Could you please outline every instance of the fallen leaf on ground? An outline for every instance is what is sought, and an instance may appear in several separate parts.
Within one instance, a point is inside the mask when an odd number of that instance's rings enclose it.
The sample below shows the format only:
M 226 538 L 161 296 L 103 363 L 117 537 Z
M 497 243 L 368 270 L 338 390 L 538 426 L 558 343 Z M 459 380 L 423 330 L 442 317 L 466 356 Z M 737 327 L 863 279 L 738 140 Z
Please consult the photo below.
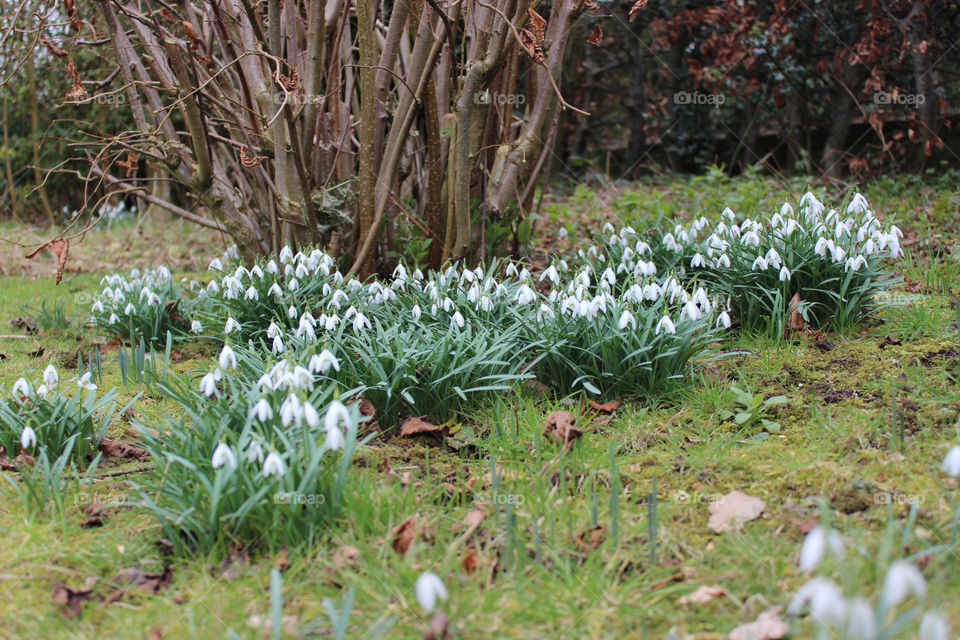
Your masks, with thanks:
M 391 546 L 393 550 L 402 556 L 406 554 L 416 536 L 417 530 L 417 525 L 416 516 L 411 515 L 398 525 L 391 533 Z
M 108 604 L 117 601 L 125 595 L 132 592 L 138 592 L 143 595 L 155 595 L 168 586 L 172 579 L 172 568 L 165 564 L 161 570 L 153 572 L 144 571 L 141 567 L 129 567 L 121 569 L 113 578 L 113 582 L 122 585 L 105 600 Z
M 592 551 L 599 547 L 605 540 L 605 525 L 601 524 L 597 524 L 577 534 L 574 539 L 575 544 L 585 553 Z
M 706 604 L 715 598 L 727 595 L 726 590 L 721 587 L 712 585 L 706 585 L 698 588 L 690 594 L 683 596 L 679 599 L 679 604 L 685 606 L 692 604 Z
M 608 414 L 612 414 L 622 403 L 620 399 L 604 403 L 599 403 L 591 399 L 588 399 L 588 403 L 591 408 L 602 413 Z
M 53 602 L 59 605 L 61 613 L 68 618 L 72 618 L 80 615 L 82 608 L 82 604 L 93 597 L 92 589 L 75 589 L 61 584 L 57 584 L 53 586 L 52 597 Z
M 33 466 L 36 462 L 33 456 L 25 452 L 21 452 L 14 460 L 14 461 L 18 467 Z
M 283 547 L 273 558 L 271 562 L 272 567 L 281 572 L 288 568 L 291 564 L 288 558 L 287 548 Z
M 419 417 L 411 417 L 405 420 L 401 425 L 400 432 L 400 436 L 405 436 L 443 432 L 447 427 L 443 425 L 435 425 L 426 421 L 423 416 Z
M 11 328 L 19 329 L 23 329 L 25 333 L 37 333 L 37 326 L 36 319 L 32 316 L 18 316 L 13 318 L 9 322 Z
M 103 521 L 108 512 L 108 508 L 100 503 L 92 502 L 84 509 L 85 516 L 87 516 L 80 526 L 84 529 L 103 526 Z
M 729 640 L 779 640 L 785 637 L 789 631 L 789 627 L 780 617 L 780 606 L 761 613 L 755 621 L 736 627 L 729 635 Z
M 888 346 L 898 346 L 902 345 L 902 341 L 887 334 L 878 344 L 878 348 L 882 350 L 883 349 Z
M 42 357 L 45 352 L 45 348 L 43 345 L 39 345 L 37 349 L 28 353 L 30 357 L 38 358 Z
M 575 440 L 582 436 L 583 431 L 575 426 L 575 418 L 570 412 L 559 410 L 551 413 L 547 416 L 544 428 L 544 435 L 551 437 L 566 448 L 570 448 Z
M 442 610 L 438 610 L 431 619 L 429 628 L 423 635 L 424 640 L 442 640 L 448 637 L 449 620 Z
M 799 292 L 793 295 L 788 307 L 789 315 L 787 326 L 788 331 L 802 332 L 806 328 L 806 324 L 799 310 L 801 300 Z
M 211 567 L 211 575 L 217 578 L 223 578 L 227 580 L 234 580 L 241 577 L 248 562 L 248 558 L 246 554 L 242 552 L 232 552 L 222 559 L 218 567 Z
M 5 471 L 10 470 L 14 470 L 16 467 L 9 459 L 6 455 L 5 447 L 0 446 L 0 469 Z
M 149 455 L 147 451 L 125 443 L 104 438 L 100 443 L 99 448 L 106 457 L 113 457 L 134 459 L 138 461 L 144 461 Z
M 355 563 L 359 557 L 359 551 L 356 547 L 349 545 L 342 545 L 333 552 L 333 563 L 336 568 L 341 569 L 345 568 L 347 565 L 351 565 Z
M 765 504 L 763 500 L 738 491 L 732 491 L 709 505 L 710 517 L 708 521 L 708 527 L 714 531 L 720 533 L 739 529 L 744 523 L 757 518 L 765 510 Z
M 469 575 L 474 573 L 478 566 L 478 553 L 473 549 L 467 549 L 461 562 L 461 565 L 465 573 Z

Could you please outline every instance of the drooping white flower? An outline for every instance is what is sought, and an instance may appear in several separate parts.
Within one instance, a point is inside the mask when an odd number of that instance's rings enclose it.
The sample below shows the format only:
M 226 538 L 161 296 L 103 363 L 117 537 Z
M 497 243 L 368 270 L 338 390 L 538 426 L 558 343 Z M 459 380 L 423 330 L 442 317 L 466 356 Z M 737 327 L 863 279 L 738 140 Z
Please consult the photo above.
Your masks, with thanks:
M 727 311 L 723 311 L 718 317 L 717 322 L 717 326 L 722 326 L 728 329 L 731 325 L 731 317 Z
M 218 359 L 219 366 L 223 371 L 227 371 L 231 369 L 236 369 L 237 365 L 237 358 L 232 348 L 227 344 L 225 344 L 222 349 Z
M 371 324 L 365 315 L 361 312 L 357 312 L 354 318 L 353 323 L 353 328 L 355 332 L 361 332 L 365 327 L 370 328 Z
M 228 317 L 228 318 L 225 324 L 224 331 L 225 334 L 229 334 L 242 329 L 240 325 L 233 317 Z
M 860 193 L 856 193 L 847 207 L 847 213 L 858 214 L 868 211 L 869 206 L 865 198 Z
M 852 640 L 873 640 L 876 636 L 876 624 L 875 613 L 870 602 L 861 596 L 857 596 L 849 602 L 847 610 L 847 636 Z
M 296 318 L 299 314 L 295 306 L 291 304 L 287 311 L 288 318 L 292 320 L 292 319 Z
M 339 429 L 341 424 L 348 426 L 352 423 L 350 413 L 346 406 L 338 400 L 334 400 L 327 409 L 324 420 L 324 427 L 327 432 L 334 429 Z
M 191 333 L 200 333 L 203 331 L 203 327 L 201 323 L 195 319 L 191 323 Z
M 949 450 L 944 459 L 941 468 L 946 474 L 954 478 L 960 477 L 960 445 L 955 445 Z
M 451 318 L 451 327 L 455 325 L 459 328 L 463 328 L 465 324 L 465 319 L 459 311 L 456 311 Z
M 345 441 L 343 433 L 340 428 L 334 428 L 326 431 L 325 445 L 328 450 L 339 450 L 343 449 L 345 445 Z
M 266 398 L 261 398 L 253 407 L 251 410 L 251 415 L 256 415 L 259 421 L 262 423 L 273 418 L 274 415 L 272 407 Z
M 676 329 L 674 323 L 668 315 L 664 315 L 657 324 L 655 328 L 655 335 L 659 335 L 663 331 L 669 334 L 676 334 Z
M 417 600 L 420 605 L 427 613 L 431 613 L 435 610 L 438 600 L 446 601 L 449 595 L 443 582 L 434 572 L 426 571 L 419 576 L 415 584 L 415 592 Z
M 220 442 L 214 451 L 211 460 L 212 468 L 217 469 L 225 465 L 230 467 L 231 469 L 236 467 L 237 465 L 236 457 L 230 447 L 226 443 Z
M 698 252 L 692 257 L 690 264 L 691 268 L 698 268 L 707 266 L 706 261 L 703 255 Z
M 799 561 L 799 568 L 804 571 L 811 571 L 819 565 L 828 549 L 838 558 L 842 557 L 844 550 L 843 540 L 839 533 L 821 526 L 815 526 L 807 535 L 802 546 Z
M 287 264 L 291 263 L 293 259 L 293 255 L 292 250 L 289 245 L 285 245 L 281 250 L 279 254 L 279 262 L 282 264 Z
M 422 311 L 419 305 L 415 304 L 411 310 L 411 315 L 414 320 L 418 320 L 422 315 Z
M 758 235 L 755 231 L 751 230 L 742 236 L 741 241 L 744 245 L 749 246 L 758 246 L 760 243 L 760 239 Z
M 211 397 L 215 395 L 217 391 L 217 380 L 214 372 L 209 372 L 203 376 L 199 384 L 199 389 L 201 393 L 208 397 Z
M 536 295 L 532 288 L 525 284 L 520 286 L 514 299 L 518 304 L 525 305 L 534 302 L 536 298 Z
M 699 320 L 703 314 L 698 305 L 691 299 L 684 304 L 680 314 L 680 320 L 688 319 L 694 321 Z
M 215 258 L 208 264 L 208 270 L 223 271 L 223 266 L 221 261 L 219 258 Z
M 274 475 L 280 476 L 286 474 L 286 467 L 281 457 L 275 452 L 271 452 L 267 456 L 263 463 L 262 473 L 265 478 Z
M 882 595 L 883 602 L 889 607 L 897 605 L 912 594 L 920 598 L 926 594 L 926 585 L 924 577 L 913 564 L 905 560 L 900 560 L 891 564 L 885 576 Z
M 325 348 L 320 354 L 316 354 L 311 357 L 308 364 L 308 369 L 314 373 L 325 373 L 331 368 L 337 371 L 341 370 L 339 361 L 334 354 Z
M 298 396 L 292 393 L 283 402 L 280 409 L 281 422 L 284 427 L 289 426 L 295 423 L 298 424 L 303 420 L 303 406 Z
M 625 309 L 621 315 L 618 322 L 618 328 L 622 330 L 629 326 L 635 329 L 637 324 L 635 318 L 628 309 Z
M 35 431 L 29 426 L 24 426 L 21 436 L 20 442 L 23 449 L 28 449 L 36 445 L 37 440 Z
M 920 623 L 918 640 L 949 640 L 950 634 L 950 628 L 947 619 L 937 611 L 929 610 L 924 615 Z
M 136 309 L 132 303 L 128 303 L 125 308 L 124 313 L 129 316 L 134 314 L 136 313 Z
M 264 457 L 262 446 L 258 440 L 252 440 L 246 452 L 246 460 L 249 464 L 255 462 L 253 461 L 262 462 Z
M 846 601 L 840 588 L 831 580 L 821 577 L 817 577 L 804 584 L 798 591 L 787 608 L 787 614 L 796 615 L 802 611 L 803 607 L 808 605 L 811 613 L 815 619 L 822 623 L 836 625 L 841 624 L 846 614 Z
M 42 384 L 36 389 L 36 393 L 40 398 L 45 398 L 49 391 L 48 387 L 44 384 Z
M 559 274 L 555 266 L 551 265 L 548 269 L 544 270 L 540 276 L 539 281 L 541 282 L 546 279 L 549 279 L 554 285 L 559 284 Z
M 283 353 L 284 349 L 284 344 L 280 335 L 278 335 L 273 338 L 272 347 L 272 351 L 277 354 Z
M 779 272 L 779 281 L 789 281 L 791 278 L 791 273 L 786 266 L 782 266 Z
M 758 256 L 754 261 L 752 265 L 751 270 L 758 270 L 765 271 L 769 266 L 767 261 L 763 256 Z
M 88 371 L 78 378 L 77 383 L 78 387 L 82 389 L 89 390 L 96 390 L 98 386 L 90 381 L 92 372 Z
M 45 369 L 43 375 L 43 381 L 48 385 L 52 386 L 58 383 L 59 377 L 58 373 L 56 369 L 53 365 L 48 365 Z

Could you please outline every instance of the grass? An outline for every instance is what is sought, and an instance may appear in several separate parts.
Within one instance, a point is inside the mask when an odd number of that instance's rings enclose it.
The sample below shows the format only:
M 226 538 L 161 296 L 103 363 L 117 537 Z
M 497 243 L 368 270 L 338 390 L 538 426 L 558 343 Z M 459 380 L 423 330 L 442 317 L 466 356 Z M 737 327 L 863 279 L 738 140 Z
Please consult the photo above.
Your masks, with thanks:
M 144 637 L 155 627 L 165 637 L 271 637 L 270 569 L 282 568 L 284 637 L 306 636 L 312 624 L 321 638 L 330 636 L 324 598 L 339 604 L 352 587 L 351 639 L 392 618 L 388 639 L 421 637 L 429 621 L 414 600 L 413 584 L 421 571 L 432 570 L 443 578 L 451 596 L 444 609 L 458 638 L 636 638 L 728 632 L 773 605 L 784 605 L 807 578 L 795 565 L 806 528 L 825 517 L 852 543 L 842 582 L 876 596 L 890 559 L 930 552 L 928 601 L 960 626 L 960 584 L 955 580 L 957 559 L 936 550 L 948 540 L 949 507 L 943 489 L 958 490 L 935 471 L 950 445 L 960 443 L 960 391 L 955 382 L 960 342 L 950 287 L 920 278 L 930 257 L 919 248 L 903 274 L 925 284 L 902 305 L 884 309 L 872 326 L 845 335 L 807 336 L 791 341 L 744 337 L 723 347 L 737 354 L 699 367 L 696 379 L 667 405 L 625 404 L 609 417 L 571 400 L 553 400 L 525 387 L 501 394 L 476 414 L 453 426 L 449 439 L 380 437 L 358 455 L 346 494 L 347 509 L 313 548 L 226 563 L 212 556 L 169 558 L 158 544 L 161 533 L 145 511 L 119 507 L 137 473 L 102 478 L 88 494 L 67 496 L 65 514 L 33 513 L 11 495 L 0 500 L 0 617 L 3 637 Z M 18 339 L 0 339 L 2 394 L 18 376 L 37 377 L 49 361 L 66 368 L 79 350 L 103 347 L 103 386 L 120 386 L 122 403 L 145 389 L 132 381 L 122 387 L 116 351 L 83 328 L 83 314 L 100 274 L 72 274 L 57 288 L 46 278 L 7 277 L 0 289 L 0 321 L 21 314 L 22 303 L 61 305 L 70 325 Z M 66 618 L 50 596 L 55 584 L 89 588 L 105 599 L 123 585 L 113 578 L 130 566 L 156 572 L 166 563 L 173 571 L 171 584 L 155 594 L 132 591 L 112 604 L 89 600 L 78 617 Z M 786 194 L 767 181 L 715 181 L 691 182 L 699 200 L 689 200 L 684 187 L 661 185 L 665 212 L 691 210 L 723 191 L 778 204 Z M 707 526 L 709 503 L 735 489 L 765 500 L 765 514 L 738 532 L 715 534 Z M 720 415 L 736 403 L 731 384 L 766 397 L 785 395 L 789 401 L 766 412 L 782 428 L 769 435 L 756 423 L 742 427 Z M 573 412 L 586 433 L 565 454 L 542 434 L 547 414 L 559 408 Z M 910 184 L 888 192 L 913 208 L 901 212 L 906 227 L 945 197 Z M 153 425 L 172 407 L 168 400 L 148 394 L 134 405 L 137 419 Z M 719 585 L 729 593 L 704 604 L 680 605 L 679 599 L 702 585 Z M 95 498 L 111 507 L 101 527 L 82 529 L 85 505 Z M 404 555 L 394 550 L 392 531 L 412 515 L 416 533 Z M 209 353 L 185 351 L 176 371 L 208 367 Z M 954 229 L 915 226 L 920 237 L 944 243 Z M 478 528 L 466 537 L 464 521 L 479 505 L 487 511 Z M 603 527 L 599 547 L 577 541 L 596 524 Z M 656 481 L 656 538 L 650 538 L 651 490 Z M 100 474 L 135 470 L 138 463 L 113 463 Z M 812 637 L 806 622 L 791 620 L 796 637 Z M 890 425 L 892 414 L 904 425 L 903 445 Z M 555 215 L 571 218 L 575 200 Z M 886 210 L 866 192 L 879 215 Z

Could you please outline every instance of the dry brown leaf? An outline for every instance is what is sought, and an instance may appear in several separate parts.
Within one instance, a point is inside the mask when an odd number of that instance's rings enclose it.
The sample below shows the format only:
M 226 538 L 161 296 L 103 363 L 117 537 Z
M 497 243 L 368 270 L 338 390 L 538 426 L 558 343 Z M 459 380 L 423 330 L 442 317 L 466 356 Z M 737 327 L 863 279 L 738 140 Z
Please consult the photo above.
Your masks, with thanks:
M 648 0 L 637 0 L 633 5 L 630 10 L 629 15 L 629 21 L 633 22 L 641 9 L 646 6 Z
M 729 635 L 729 640 L 779 640 L 785 637 L 789 631 L 789 627 L 780 617 L 780 606 L 763 612 L 758 617 L 756 621 L 738 626 Z
M 408 418 L 401 424 L 400 431 L 400 436 L 408 436 L 420 434 L 441 433 L 447 429 L 447 425 L 435 425 L 424 420 L 425 415 L 420 417 L 412 417 Z
M 75 589 L 61 584 L 57 584 L 53 586 L 52 595 L 52 601 L 60 606 L 60 610 L 63 615 L 70 618 L 80 615 L 83 603 L 92 597 L 92 589 Z
M 393 550 L 402 556 L 406 555 L 417 534 L 417 521 L 415 516 L 411 515 L 398 525 L 391 533 L 391 546 Z
M 348 565 L 355 564 L 359 556 L 359 551 L 356 547 L 349 545 L 342 545 L 335 550 L 333 554 L 333 563 L 335 567 L 342 570 L 344 568 Z
M 604 403 L 599 403 L 591 399 L 588 399 L 588 403 L 591 408 L 597 411 L 607 414 L 612 414 L 622 403 L 620 399 Z
M 291 564 L 288 557 L 288 552 L 286 547 L 282 547 L 278 553 L 271 559 L 271 566 L 279 571 L 283 571 L 288 568 Z
M 543 64 L 545 59 L 541 44 L 537 39 L 535 35 L 527 29 L 523 27 L 520 31 L 521 42 L 525 51 L 532 59 L 538 63 Z
M 596 22 L 590 35 L 587 40 L 587 42 L 596 46 L 601 46 L 603 38 L 603 34 L 599 24 L 599 22 Z
M 67 258 L 69 253 L 69 241 L 61 238 L 47 241 L 38 246 L 33 252 L 25 256 L 28 259 L 32 259 L 42 250 L 48 248 L 56 255 L 57 259 L 56 280 L 56 284 L 60 283 L 65 270 Z
M 691 604 L 706 604 L 715 598 L 727 595 L 726 590 L 718 586 L 706 585 L 698 588 L 691 593 L 681 597 L 678 601 L 680 605 L 687 606 Z
M 528 12 L 530 17 L 530 21 L 531 28 L 539 44 L 543 44 L 545 38 L 546 20 L 541 16 L 532 8 L 528 8 Z
M 898 346 L 902 345 L 902 341 L 889 335 L 888 335 L 878 343 L 878 348 L 882 350 L 889 346 Z
M 605 540 L 605 525 L 601 524 L 597 524 L 577 534 L 574 539 L 575 544 L 585 553 L 589 553 L 599 547 Z
M 763 500 L 738 491 L 731 491 L 718 500 L 713 502 L 709 505 L 710 517 L 708 521 L 708 527 L 712 530 L 719 533 L 728 531 L 739 530 L 744 523 L 759 517 L 766 507 Z
M 478 559 L 479 557 L 477 551 L 473 549 L 467 549 L 461 562 L 461 565 L 465 573 L 469 575 L 475 572 L 479 563 Z
M 125 443 L 104 438 L 99 445 L 99 449 L 103 452 L 106 457 L 114 457 L 134 459 L 138 461 L 144 461 L 150 455 L 147 451 Z
M 12 463 L 6 455 L 5 447 L 0 446 L 0 470 L 4 470 L 4 471 L 17 469 L 13 463 Z
M 575 440 L 582 436 L 583 431 L 575 426 L 575 417 L 567 411 L 559 410 L 551 413 L 547 416 L 544 428 L 544 435 L 551 437 L 566 448 L 570 448 Z
M 96 502 L 91 502 L 84 510 L 85 515 L 87 516 L 80 526 L 84 529 L 104 526 L 104 522 L 103 521 L 109 510 L 108 508 L 101 504 Z
M 806 328 L 807 324 L 799 311 L 801 300 L 799 292 L 794 294 L 793 298 L 790 301 L 788 308 L 789 316 L 787 326 L 788 331 L 803 332 Z

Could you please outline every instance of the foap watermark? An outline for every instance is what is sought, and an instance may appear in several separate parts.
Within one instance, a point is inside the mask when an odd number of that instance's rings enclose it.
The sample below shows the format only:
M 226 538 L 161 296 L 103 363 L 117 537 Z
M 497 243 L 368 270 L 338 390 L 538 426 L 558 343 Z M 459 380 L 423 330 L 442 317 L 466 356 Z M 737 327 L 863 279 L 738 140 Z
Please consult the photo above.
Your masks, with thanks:
M 275 106 L 281 106 L 285 101 L 292 106 L 301 107 L 311 103 L 321 105 L 325 102 L 325 95 L 320 95 L 308 94 L 296 91 L 292 91 L 285 94 L 281 92 L 272 94 L 272 100 Z
M 89 95 L 77 101 L 76 104 L 81 105 L 94 105 L 119 107 L 127 105 L 127 97 L 125 93 L 101 93 L 99 94 Z
M 888 92 L 879 91 L 874 94 L 874 103 L 878 105 L 899 105 L 918 106 L 924 104 L 927 97 L 923 94 L 912 93 Z
M 95 491 L 91 492 L 81 492 L 74 495 L 73 498 L 74 506 L 83 508 L 93 504 L 104 506 L 116 506 L 124 504 L 128 502 L 128 498 L 123 492 L 114 492 Z
M 319 506 L 325 504 L 327 497 L 323 494 L 309 494 L 298 492 L 278 492 L 273 495 L 273 502 L 276 504 L 283 504 L 307 506 Z
M 726 99 L 725 94 L 713 93 L 708 93 L 696 91 L 691 92 L 685 91 L 680 91 L 675 93 L 673 98 L 674 104 L 681 105 L 706 105 L 718 107 L 725 103 Z
M 671 495 L 671 501 L 677 504 L 696 504 L 698 505 L 724 502 L 724 494 L 717 493 L 701 492 L 697 491 L 689 492 L 681 490 L 676 490 Z
M 475 504 L 480 505 L 509 506 L 519 506 L 524 504 L 526 500 L 524 495 L 518 494 L 495 492 L 490 493 L 482 493 L 476 496 L 474 500 Z
M 920 506 L 926 501 L 926 497 L 921 494 L 911 494 L 896 492 L 897 493 L 883 492 L 878 492 L 873 495 L 875 505 L 895 505 Z
M 519 106 L 525 104 L 526 99 L 523 94 L 491 92 L 488 90 L 480 92 L 476 92 L 473 97 L 475 104 L 482 105 L 499 105 L 497 106 L 510 105 Z

